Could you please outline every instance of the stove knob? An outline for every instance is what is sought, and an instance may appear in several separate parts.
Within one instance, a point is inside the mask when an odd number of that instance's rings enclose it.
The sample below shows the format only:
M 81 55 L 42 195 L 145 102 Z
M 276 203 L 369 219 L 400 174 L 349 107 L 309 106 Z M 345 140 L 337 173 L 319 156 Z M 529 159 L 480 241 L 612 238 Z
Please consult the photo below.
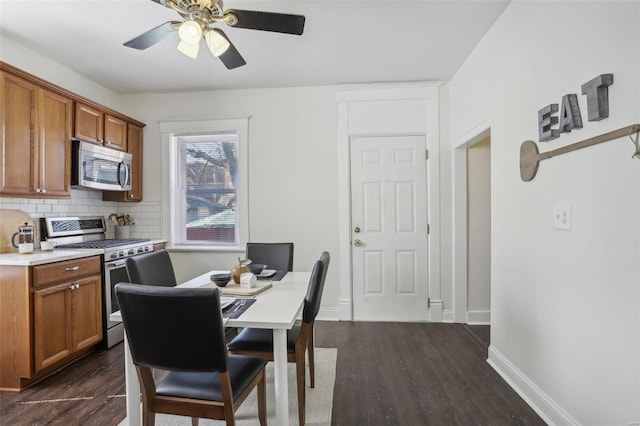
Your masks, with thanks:
M 145 246 L 144 249 L 145 252 L 147 252 L 151 250 L 149 246 Z
M 125 257 L 125 252 L 123 251 L 119 251 L 118 253 L 118 257 Z
M 137 249 L 137 253 L 142 253 L 146 250 L 142 247 L 141 247 Z
M 114 253 L 111 253 L 110 258 L 110 259 L 114 259 L 118 258 L 118 255 L 115 251 Z
M 134 250 L 135 249 L 129 249 L 127 253 L 127 255 L 131 256 L 132 255 L 135 253 Z

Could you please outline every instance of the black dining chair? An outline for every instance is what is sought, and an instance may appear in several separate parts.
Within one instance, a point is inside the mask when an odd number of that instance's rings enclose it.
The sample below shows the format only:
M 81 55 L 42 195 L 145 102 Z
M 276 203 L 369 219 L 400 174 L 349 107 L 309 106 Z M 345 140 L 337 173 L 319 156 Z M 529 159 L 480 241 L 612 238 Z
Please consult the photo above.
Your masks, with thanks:
M 288 362 L 296 362 L 296 372 L 299 424 L 304 426 L 305 420 L 305 399 L 306 395 L 305 382 L 305 352 L 308 352 L 311 388 L 315 387 L 314 350 L 314 334 L 313 330 L 315 319 L 319 311 L 327 271 L 330 259 L 329 253 L 325 251 L 319 260 L 314 263 L 306 296 L 304 302 L 302 321 L 295 324 L 293 328 L 287 332 L 287 356 Z M 230 353 L 260 356 L 273 361 L 273 334 L 271 330 L 263 329 L 245 328 L 230 342 L 228 347 Z
M 246 247 L 246 258 L 251 259 L 253 263 L 266 264 L 268 269 L 272 269 L 278 271 L 293 271 L 294 242 L 276 243 L 247 242 Z
M 177 284 L 169 252 L 165 250 L 156 251 L 127 258 L 126 263 L 130 283 L 143 284 L 147 285 L 151 283 L 162 286 L 171 287 L 175 287 Z
M 225 420 L 227 425 L 235 425 L 234 412 L 257 386 L 258 414 L 260 425 L 266 425 L 266 409 L 265 358 L 254 356 L 228 354 L 224 332 L 218 288 L 187 288 L 118 283 L 114 289 L 121 311 L 127 339 L 142 391 L 143 425 L 155 425 L 155 413 L 161 413 L 192 417 L 192 424 L 197 425 L 199 418 Z M 164 370 L 166 374 L 163 379 L 154 380 L 152 369 Z

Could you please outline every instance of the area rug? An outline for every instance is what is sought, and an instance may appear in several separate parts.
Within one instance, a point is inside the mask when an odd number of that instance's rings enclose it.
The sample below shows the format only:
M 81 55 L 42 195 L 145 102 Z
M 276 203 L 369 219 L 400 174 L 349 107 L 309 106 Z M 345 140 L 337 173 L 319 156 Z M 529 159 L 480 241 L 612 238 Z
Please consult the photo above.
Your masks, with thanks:
M 315 388 L 309 388 L 309 374 L 307 365 L 306 392 L 306 425 L 330 425 L 331 421 L 336 370 L 337 348 L 315 348 Z M 257 414 L 257 393 L 255 389 L 236 412 L 236 426 L 254 426 L 259 424 Z M 289 419 L 290 425 L 298 425 L 297 389 L 295 375 L 295 363 L 288 363 L 289 400 Z M 271 403 L 275 400 L 273 362 L 268 362 L 266 371 L 267 383 L 267 424 L 276 425 L 275 412 L 275 404 Z M 191 426 L 191 419 L 186 417 L 158 414 L 156 420 L 156 426 Z M 200 419 L 199 424 L 203 426 L 213 426 L 224 425 L 224 421 L 217 421 L 206 419 Z M 126 418 L 119 426 L 129 425 Z

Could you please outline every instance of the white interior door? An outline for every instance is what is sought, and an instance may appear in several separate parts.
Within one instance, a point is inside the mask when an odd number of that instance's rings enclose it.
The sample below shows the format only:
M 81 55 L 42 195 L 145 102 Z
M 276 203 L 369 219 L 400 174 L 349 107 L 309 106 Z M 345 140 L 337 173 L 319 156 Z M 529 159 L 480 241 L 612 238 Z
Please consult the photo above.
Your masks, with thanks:
M 353 315 L 355 320 L 374 321 L 426 321 L 428 317 L 428 252 L 426 144 L 425 136 L 389 136 L 385 137 L 351 137 L 351 174 Z

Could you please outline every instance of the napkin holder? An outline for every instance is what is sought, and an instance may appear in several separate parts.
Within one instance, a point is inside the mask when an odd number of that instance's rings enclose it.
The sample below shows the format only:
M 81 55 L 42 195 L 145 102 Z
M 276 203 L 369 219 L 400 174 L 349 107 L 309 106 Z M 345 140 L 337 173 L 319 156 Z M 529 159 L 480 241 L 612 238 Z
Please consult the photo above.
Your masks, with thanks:
M 243 288 L 255 288 L 257 284 L 257 280 L 256 276 L 252 273 L 242 273 L 240 277 L 240 287 Z

